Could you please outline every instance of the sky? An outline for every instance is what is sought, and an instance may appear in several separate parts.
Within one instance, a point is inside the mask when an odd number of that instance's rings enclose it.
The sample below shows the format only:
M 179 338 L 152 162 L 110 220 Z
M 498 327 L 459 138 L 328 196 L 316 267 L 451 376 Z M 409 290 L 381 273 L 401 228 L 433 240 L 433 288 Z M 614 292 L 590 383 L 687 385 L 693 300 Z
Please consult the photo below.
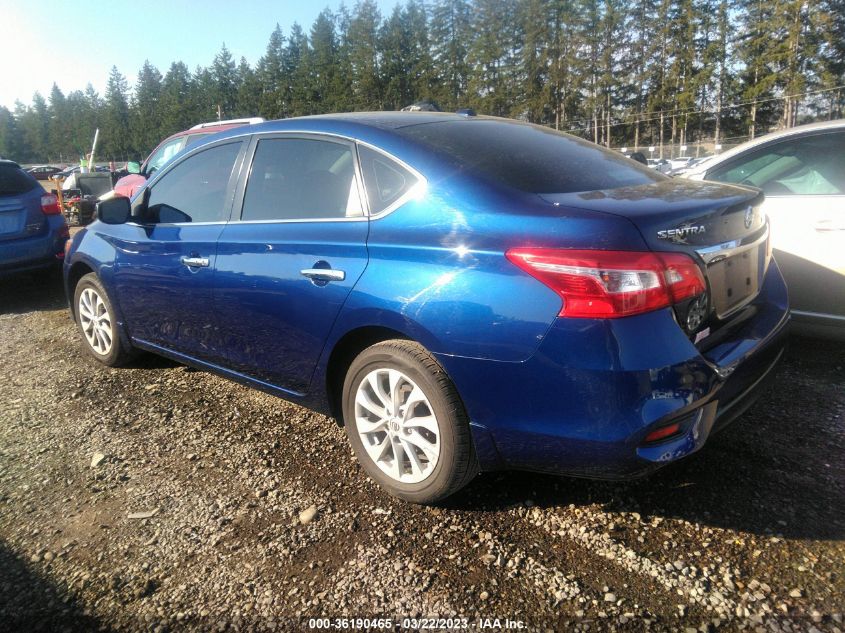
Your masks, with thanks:
M 173 61 L 183 61 L 192 72 L 198 65 L 209 66 L 224 43 L 237 63 L 243 55 L 253 67 L 263 54 L 276 23 L 288 34 L 293 23 L 298 21 L 307 34 L 320 11 L 327 7 L 336 11 L 342 0 L 291 1 L 287 0 L 197 0 L 135 1 L 40 0 L 36 3 L 17 0 L 0 0 L 0 105 L 13 110 L 16 99 L 30 106 L 36 90 L 47 99 L 54 81 L 65 95 L 74 90 L 84 90 L 89 81 L 100 95 L 104 94 L 108 74 L 113 64 L 126 77 L 130 86 L 134 86 L 138 72 L 147 58 L 164 75 Z M 399 0 L 376 0 L 384 17 L 389 13 Z M 355 0 L 347 0 L 346 5 L 351 10 Z

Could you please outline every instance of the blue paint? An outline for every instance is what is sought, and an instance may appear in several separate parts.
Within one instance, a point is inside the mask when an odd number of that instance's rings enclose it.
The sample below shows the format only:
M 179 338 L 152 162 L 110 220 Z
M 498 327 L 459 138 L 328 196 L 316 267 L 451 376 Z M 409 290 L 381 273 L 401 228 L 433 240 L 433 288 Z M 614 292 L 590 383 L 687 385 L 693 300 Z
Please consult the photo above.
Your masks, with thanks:
M 306 134 L 357 141 L 386 151 L 420 174 L 426 182 L 402 205 L 384 216 L 326 221 L 240 222 L 241 206 L 249 172 L 249 150 L 236 161 L 230 189 L 230 219 L 219 223 L 157 225 L 138 220 L 117 227 L 95 222 L 74 241 L 64 270 L 82 261 L 96 271 L 115 302 L 125 334 L 138 346 L 194 364 L 325 413 L 332 413 L 331 358 L 336 346 L 374 328 L 418 341 L 435 355 L 454 382 L 469 415 L 477 455 L 483 469 L 514 468 L 611 478 L 640 475 L 698 450 L 731 410 L 745 408 L 781 354 L 788 316 L 786 289 L 776 263 L 760 260 L 761 290 L 737 321 L 698 347 L 680 326 L 672 307 L 616 320 L 559 318 L 561 300 L 557 294 L 507 261 L 507 249 L 525 246 L 636 251 L 663 250 L 694 254 L 695 244 L 667 243 L 655 237 L 656 230 L 692 222 L 710 223 L 711 240 L 695 235 L 702 246 L 737 235 L 740 210 L 759 202 L 756 191 L 672 180 L 651 174 L 644 185 L 597 192 L 534 195 L 489 180 L 470 166 L 461 168 L 402 132 L 402 125 L 474 119 L 447 115 L 381 113 L 370 115 L 342 115 L 277 121 L 213 135 L 173 161 L 146 185 L 151 188 L 186 156 L 226 139 L 240 139 L 251 149 L 258 138 Z M 643 442 L 652 429 L 674 422 L 680 422 L 681 433 L 655 446 Z M 344 271 L 343 280 L 316 283 L 300 273 L 313 267 Z M 180 262 L 183 256 L 208 258 L 209 266 L 193 270 Z M 624 159 L 607 154 L 608 165 Z

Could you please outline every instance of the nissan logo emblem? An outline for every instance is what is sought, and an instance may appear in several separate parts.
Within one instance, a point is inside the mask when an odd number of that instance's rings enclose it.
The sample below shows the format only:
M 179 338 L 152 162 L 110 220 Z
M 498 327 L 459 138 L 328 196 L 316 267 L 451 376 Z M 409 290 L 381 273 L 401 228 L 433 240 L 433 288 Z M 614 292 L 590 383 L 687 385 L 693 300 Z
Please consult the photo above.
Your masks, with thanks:
M 752 206 L 748 206 L 745 211 L 744 218 L 744 225 L 746 229 L 751 228 L 754 218 L 754 210 Z

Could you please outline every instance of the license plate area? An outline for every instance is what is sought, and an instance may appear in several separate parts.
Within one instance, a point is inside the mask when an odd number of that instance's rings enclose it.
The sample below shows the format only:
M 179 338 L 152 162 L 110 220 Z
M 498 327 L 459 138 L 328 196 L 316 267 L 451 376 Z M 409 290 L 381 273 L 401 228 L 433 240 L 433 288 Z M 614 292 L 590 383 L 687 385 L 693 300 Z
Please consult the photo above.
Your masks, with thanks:
M 761 257 L 761 246 L 755 246 L 734 255 L 710 263 L 707 270 L 711 291 L 711 298 L 718 318 L 724 318 L 748 303 L 756 297 L 759 291 L 762 270 Z
M 16 211 L 0 212 L 0 235 L 15 234 L 22 232 L 22 223 L 23 215 L 20 211 L 14 210 Z

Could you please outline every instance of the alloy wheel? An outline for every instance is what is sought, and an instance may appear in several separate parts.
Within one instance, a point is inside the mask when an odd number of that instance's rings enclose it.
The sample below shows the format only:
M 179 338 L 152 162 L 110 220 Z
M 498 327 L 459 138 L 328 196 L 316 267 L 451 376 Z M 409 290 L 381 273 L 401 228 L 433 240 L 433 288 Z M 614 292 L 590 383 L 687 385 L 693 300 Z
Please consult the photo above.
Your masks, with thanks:
M 355 398 L 355 421 L 358 435 L 367 454 L 380 470 L 394 480 L 403 483 L 415 484 L 427 479 L 434 471 L 440 456 L 441 448 L 440 428 L 431 404 L 423 391 L 410 377 L 395 369 L 381 368 L 369 372 L 358 386 Z
M 103 299 L 95 289 L 89 287 L 83 290 L 79 298 L 78 311 L 81 328 L 91 349 L 97 354 L 104 356 L 110 353 L 113 342 L 113 335 L 112 318 Z

